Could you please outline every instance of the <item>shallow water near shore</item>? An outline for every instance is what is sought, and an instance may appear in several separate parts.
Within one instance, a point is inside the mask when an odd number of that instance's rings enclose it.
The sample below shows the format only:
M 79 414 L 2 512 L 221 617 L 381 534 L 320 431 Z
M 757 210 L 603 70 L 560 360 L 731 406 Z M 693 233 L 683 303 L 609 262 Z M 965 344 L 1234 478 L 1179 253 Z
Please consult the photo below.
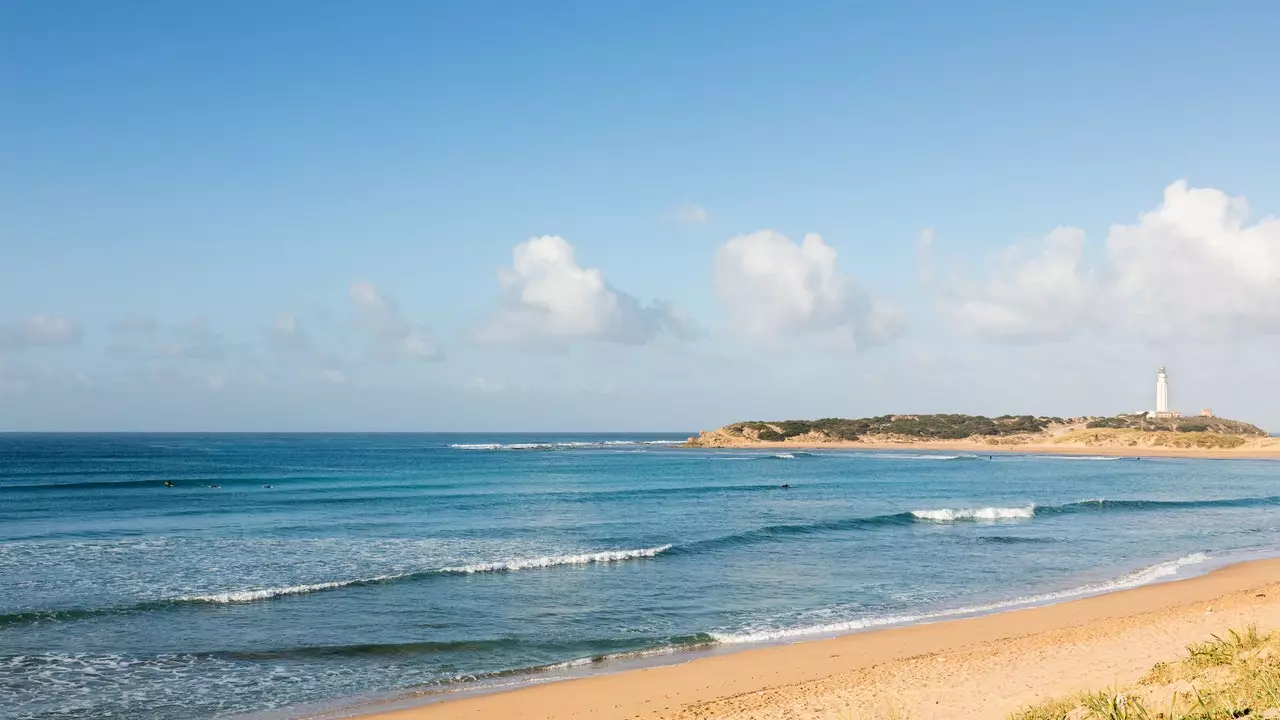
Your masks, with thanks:
M 1280 466 L 1273 461 L 1104 458 L 905 452 L 690 450 L 672 446 L 687 435 L 1 435 L 0 455 L 0 718 L 192 718 L 264 713 L 288 717 L 353 698 L 534 681 L 594 667 L 619 667 L 666 654 L 792 640 L 1039 604 L 1184 576 L 1234 557 L 1266 553 L 1280 545 Z

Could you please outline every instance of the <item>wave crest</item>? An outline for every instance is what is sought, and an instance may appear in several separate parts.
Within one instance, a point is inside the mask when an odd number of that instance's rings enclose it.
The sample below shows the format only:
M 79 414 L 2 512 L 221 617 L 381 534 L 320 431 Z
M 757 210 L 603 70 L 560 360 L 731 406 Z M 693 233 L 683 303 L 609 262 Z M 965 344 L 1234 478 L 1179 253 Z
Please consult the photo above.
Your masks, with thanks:
M 661 546 L 631 550 L 605 551 L 585 554 L 546 556 L 539 558 L 483 563 L 443 568 L 435 572 L 443 574 L 468 574 L 515 571 L 529 569 L 538 569 L 571 565 L 604 564 L 642 558 L 651 558 L 672 548 L 670 543 Z
M 417 572 L 308 584 L 230 591 L 206 594 L 181 596 L 169 599 L 171 603 L 200 603 L 223 604 L 254 602 L 295 595 L 301 595 L 341 588 L 376 584 L 435 575 L 452 575 L 518 571 L 576 565 L 603 564 L 653 557 L 670 549 L 671 544 L 647 548 L 547 556 L 528 559 L 518 559 L 439 568 Z
M 950 522 L 970 520 L 1028 519 L 1034 517 L 1036 509 L 1035 504 L 1024 507 L 1007 508 L 1003 507 L 993 507 L 960 509 L 912 510 L 911 515 L 917 519 L 935 522 Z
M 460 450 L 483 451 L 510 450 L 544 450 L 598 448 L 604 447 L 615 448 L 621 446 L 645 446 L 678 445 L 686 440 L 617 440 L 595 441 L 556 441 L 512 443 L 457 443 L 449 445 L 450 449 Z

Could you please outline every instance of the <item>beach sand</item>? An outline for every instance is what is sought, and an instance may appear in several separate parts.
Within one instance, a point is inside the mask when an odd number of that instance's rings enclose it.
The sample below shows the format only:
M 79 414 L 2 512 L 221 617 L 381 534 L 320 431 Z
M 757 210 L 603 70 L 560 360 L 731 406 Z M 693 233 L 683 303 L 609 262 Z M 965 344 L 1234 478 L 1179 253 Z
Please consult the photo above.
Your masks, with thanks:
M 964 440 L 950 441 L 874 442 L 771 442 L 749 441 L 719 443 L 696 446 L 700 448 L 722 448 L 786 452 L 812 450 L 877 451 L 887 450 L 898 451 L 959 452 L 978 455 L 992 455 L 1004 453 L 1136 457 L 1168 457 L 1218 459 L 1280 459 L 1280 438 L 1267 438 L 1248 441 L 1243 447 L 1228 449 L 1180 448 L 1149 445 L 1128 446 L 1114 445 L 1090 445 L 1060 442 L 1046 442 L 1011 444 L 992 444 Z
M 870 720 L 878 718 L 970 720 L 1003 718 L 1022 707 L 1075 691 L 1098 690 L 1135 681 L 1158 662 L 1185 657 L 1185 645 L 1255 623 L 1262 630 L 1280 629 L 1280 560 L 1262 560 L 1233 565 L 1202 576 L 1044 606 L 979 617 L 868 632 L 702 657 L 679 664 L 598 675 L 361 716 L 367 720 L 567 720 L 571 718 L 667 720 Z

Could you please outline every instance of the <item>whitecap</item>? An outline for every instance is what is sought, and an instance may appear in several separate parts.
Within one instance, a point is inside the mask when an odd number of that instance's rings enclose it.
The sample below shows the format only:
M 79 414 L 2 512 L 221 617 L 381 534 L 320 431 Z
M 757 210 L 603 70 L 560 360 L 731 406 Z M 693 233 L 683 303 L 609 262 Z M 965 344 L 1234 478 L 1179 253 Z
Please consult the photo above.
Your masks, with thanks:
M 495 572 L 505 572 L 532 569 L 539 569 L 560 566 L 610 563 L 643 558 L 650 558 L 669 550 L 672 546 L 667 544 L 655 547 L 626 550 L 606 551 L 590 553 L 548 556 L 536 558 L 490 562 L 443 568 L 436 572 L 452 574 L 469 574 Z
M 1028 519 L 1033 517 L 1035 513 L 1035 504 L 1024 507 L 1009 508 L 1005 507 L 994 507 L 959 509 L 917 510 L 912 511 L 911 515 L 917 519 L 935 522 L 950 522 L 966 520 Z
M 647 548 L 546 556 L 528 559 L 515 559 L 447 567 L 421 571 L 318 583 L 240 590 L 194 595 L 186 595 L 170 598 L 169 602 L 225 604 L 253 602 L 294 595 L 300 595 L 352 586 L 386 582 L 419 576 L 469 574 L 540 569 L 562 566 L 612 563 L 641 558 L 651 558 L 670 549 L 673 545 L 668 544 Z
M 382 576 L 350 580 L 246 590 L 231 591 L 199 595 L 189 595 L 172 598 L 173 602 L 224 604 L 251 602 L 286 596 L 305 594 L 355 585 L 389 581 L 408 576 L 404 574 Z

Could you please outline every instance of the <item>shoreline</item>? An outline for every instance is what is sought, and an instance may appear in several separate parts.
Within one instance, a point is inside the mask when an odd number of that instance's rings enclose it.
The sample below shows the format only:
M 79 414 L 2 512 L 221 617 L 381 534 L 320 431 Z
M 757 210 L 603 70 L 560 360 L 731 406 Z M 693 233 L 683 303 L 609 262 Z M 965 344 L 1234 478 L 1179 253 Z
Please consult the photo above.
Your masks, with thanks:
M 1177 448 L 1157 446 L 1093 446 L 1058 443 L 990 444 L 960 440 L 956 441 L 882 442 L 844 441 L 814 442 L 773 442 L 761 441 L 699 445 L 686 443 L 674 447 L 685 449 L 698 449 L 800 451 L 823 450 L 852 451 L 926 451 L 961 452 L 979 455 L 1016 454 L 1076 456 L 1177 458 L 1196 459 L 1247 459 L 1280 460 L 1280 443 L 1259 447 L 1245 447 L 1234 449 Z
M 1239 562 L 1190 577 L 1026 607 L 810 639 L 701 654 L 678 662 L 524 685 L 513 689 L 478 689 L 406 705 L 406 700 L 347 708 L 344 716 L 373 720 L 457 720 L 461 718 L 555 720 L 584 717 L 618 720 L 636 718 L 672 720 L 877 717 L 877 713 L 907 712 L 909 718 L 1001 718 L 1023 706 L 1052 696 L 1134 680 L 1155 662 L 1175 660 L 1186 644 L 1254 622 L 1264 629 L 1280 627 L 1280 558 Z M 1077 651 L 1063 656 L 1058 652 L 1069 645 Z

